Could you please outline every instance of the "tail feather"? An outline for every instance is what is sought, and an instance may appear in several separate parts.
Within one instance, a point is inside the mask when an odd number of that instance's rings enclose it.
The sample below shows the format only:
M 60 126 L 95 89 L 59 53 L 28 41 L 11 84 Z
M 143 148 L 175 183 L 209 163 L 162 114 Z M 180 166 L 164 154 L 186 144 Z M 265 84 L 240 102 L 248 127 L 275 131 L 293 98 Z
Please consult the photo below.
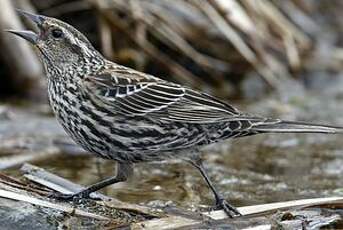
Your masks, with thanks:
M 343 133 L 343 127 L 327 126 L 328 125 L 313 124 L 304 122 L 286 121 L 280 120 L 276 121 L 268 120 L 262 123 L 258 124 L 257 124 L 252 127 L 252 130 L 257 132 L 264 133 L 326 133 L 328 134 Z

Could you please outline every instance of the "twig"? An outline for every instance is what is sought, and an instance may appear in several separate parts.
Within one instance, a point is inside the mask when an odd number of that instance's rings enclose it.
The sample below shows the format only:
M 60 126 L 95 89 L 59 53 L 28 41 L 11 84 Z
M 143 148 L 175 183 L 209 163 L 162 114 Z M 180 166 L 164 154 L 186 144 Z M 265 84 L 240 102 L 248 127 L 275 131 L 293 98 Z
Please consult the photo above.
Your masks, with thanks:
M 51 191 L 34 185 L 29 185 L 17 179 L 1 173 L 0 176 L 0 188 L 7 190 L 15 188 L 15 189 L 24 190 L 29 192 L 33 192 L 40 195 L 45 195 L 49 193 Z
M 71 206 L 71 205 L 54 203 L 44 200 L 29 196 L 30 195 L 21 194 L 13 192 L 0 189 L 0 197 L 6 198 L 14 200 L 21 201 L 44 207 L 51 208 L 57 210 L 74 215 L 83 216 L 83 217 L 87 217 L 99 220 L 111 220 L 107 217 L 103 216 L 89 212 L 84 211 L 80 209 Z
M 68 180 L 51 173 L 46 171 L 43 169 L 33 165 L 27 163 L 22 166 L 20 170 L 26 174 L 23 176 L 30 180 L 42 185 L 55 191 L 57 191 L 63 194 L 70 194 L 78 192 L 84 188 L 83 186 L 79 185 Z M 101 195 L 97 193 L 92 193 L 91 196 L 93 198 L 110 199 L 110 198 L 103 195 Z

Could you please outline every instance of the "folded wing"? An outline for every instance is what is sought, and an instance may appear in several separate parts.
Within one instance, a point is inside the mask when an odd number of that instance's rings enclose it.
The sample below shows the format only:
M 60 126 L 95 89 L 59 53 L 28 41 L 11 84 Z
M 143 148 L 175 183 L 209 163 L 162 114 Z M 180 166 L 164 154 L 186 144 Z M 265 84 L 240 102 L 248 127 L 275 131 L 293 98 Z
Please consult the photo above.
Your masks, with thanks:
M 85 79 L 86 89 L 92 91 L 92 95 L 96 95 L 93 99 L 103 104 L 114 112 L 127 116 L 143 116 L 148 115 L 163 120 L 175 121 L 193 123 L 209 123 L 228 120 L 237 118 L 241 113 L 231 106 L 216 99 L 208 95 L 173 83 L 167 82 L 151 76 L 129 69 L 130 74 L 126 75 L 127 71 L 119 70 L 113 70 L 94 76 L 90 76 Z

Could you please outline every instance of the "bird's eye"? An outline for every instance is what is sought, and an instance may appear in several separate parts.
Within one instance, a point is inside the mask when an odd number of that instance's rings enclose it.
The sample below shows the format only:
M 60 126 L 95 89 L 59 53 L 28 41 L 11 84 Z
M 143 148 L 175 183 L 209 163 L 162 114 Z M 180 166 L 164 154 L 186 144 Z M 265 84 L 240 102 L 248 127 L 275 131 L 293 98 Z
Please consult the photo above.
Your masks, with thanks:
M 62 30 L 58 29 L 53 29 L 51 32 L 52 36 L 55 38 L 62 38 L 63 37 L 63 33 Z

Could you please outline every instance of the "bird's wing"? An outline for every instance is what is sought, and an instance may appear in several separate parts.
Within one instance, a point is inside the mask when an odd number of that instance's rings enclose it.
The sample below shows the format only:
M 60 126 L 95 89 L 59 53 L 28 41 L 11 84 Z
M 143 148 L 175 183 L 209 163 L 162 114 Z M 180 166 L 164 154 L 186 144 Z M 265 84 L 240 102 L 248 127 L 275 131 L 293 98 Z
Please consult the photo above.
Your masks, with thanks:
M 238 118 L 241 113 L 233 107 L 214 98 L 206 94 L 169 82 L 126 68 L 112 69 L 95 76 L 89 76 L 84 81 L 86 88 L 91 93 L 87 95 L 93 95 L 93 99 L 101 103 L 114 112 L 122 114 L 126 116 L 144 116 L 148 114 L 162 120 L 166 120 L 193 123 L 208 123 L 228 120 Z

